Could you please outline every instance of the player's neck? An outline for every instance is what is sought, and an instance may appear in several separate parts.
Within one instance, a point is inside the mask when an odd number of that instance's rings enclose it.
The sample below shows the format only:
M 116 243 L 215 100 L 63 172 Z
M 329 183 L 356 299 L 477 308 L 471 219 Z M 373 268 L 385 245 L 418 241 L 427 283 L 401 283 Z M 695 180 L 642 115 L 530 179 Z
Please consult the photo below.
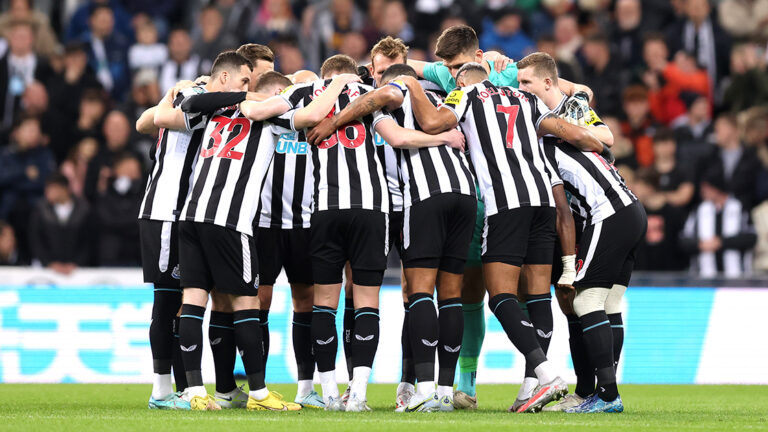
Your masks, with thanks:
M 543 96 L 541 99 L 546 105 L 549 109 L 555 109 L 560 103 L 564 94 L 557 86 L 553 86 L 548 90 L 545 91 Z

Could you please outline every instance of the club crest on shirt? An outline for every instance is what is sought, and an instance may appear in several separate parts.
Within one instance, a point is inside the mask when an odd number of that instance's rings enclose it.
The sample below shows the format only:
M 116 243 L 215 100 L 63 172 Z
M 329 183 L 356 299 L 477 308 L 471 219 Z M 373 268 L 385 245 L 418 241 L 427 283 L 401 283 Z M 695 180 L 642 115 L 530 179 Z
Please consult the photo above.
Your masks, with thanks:
M 179 280 L 180 279 L 180 275 L 179 264 L 176 264 L 172 271 L 171 276 L 175 279 Z

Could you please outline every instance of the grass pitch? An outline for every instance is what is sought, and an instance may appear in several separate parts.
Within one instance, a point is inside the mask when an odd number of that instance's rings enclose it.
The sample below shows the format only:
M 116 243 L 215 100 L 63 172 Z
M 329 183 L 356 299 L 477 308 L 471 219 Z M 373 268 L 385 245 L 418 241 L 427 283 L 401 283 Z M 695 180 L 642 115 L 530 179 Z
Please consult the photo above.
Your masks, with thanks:
M 150 385 L 99 385 L 65 384 L 54 385 L 2 384 L 0 390 L 5 397 L 0 409 L 0 430 L 15 431 L 35 430 L 54 431 L 206 431 L 231 431 L 243 430 L 340 432 L 345 431 L 363 432 L 413 430 L 449 430 L 456 432 L 500 430 L 509 431 L 627 431 L 723 431 L 768 430 L 768 386 L 654 386 L 624 385 L 620 387 L 626 410 L 623 414 L 572 415 L 555 413 L 525 414 L 509 414 L 506 409 L 514 400 L 517 390 L 515 385 L 480 385 L 478 389 L 481 411 L 471 412 L 398 414 L 393 412 L 395 385 L 370 385 L 369 404 L 374 411 L 370 413 L 333 413 L 307 409 L 297 413 L 248 412 L 242 409 L 217 412 L 185 412 L 151 411 L 146 408 Z M 295 385 L 269 385 L 270 389 L 282 392 L 288 398 L 294 397 Z

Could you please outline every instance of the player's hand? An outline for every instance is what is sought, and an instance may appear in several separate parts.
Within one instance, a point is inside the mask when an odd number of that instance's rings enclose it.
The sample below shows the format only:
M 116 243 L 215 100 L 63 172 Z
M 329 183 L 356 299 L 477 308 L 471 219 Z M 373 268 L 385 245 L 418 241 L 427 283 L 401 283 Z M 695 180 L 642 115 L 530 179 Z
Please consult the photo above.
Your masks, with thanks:
M 440 133 L 447 142 L 448 147 L 459 150 L 464 152 L 465 148 L 465 138 L 464 134 L 457 129 L 453 129 L 446 132 Z
M 603 150 L 600 154 L 600 156 L 604 158 L 608 164 L 612 165 L 615 163 L 616 159 L 613 153 L 610 149 L 609 147 L 604 144 L 603 145 Z
M 347 73 L 345 74 L 340 74 L 333 78 L 333 82 L 338 82 L 344 86 L 348 84 L 358 82 L 362 82 L 361 78 L 356 74 Z
M 413 85 L 419 85 L 418 80 L 415 78 L 411 76 L 405 75 L 401 75 L 391 80 L 394 81 L 402 81 L 408 88 L 412 88 Z
M 312 145 L 319 145 L 323 141 L 334 133 L 335 133 L 336 129 L 333 118 L 327 117 L 310 130 L 308 131 L 307 136 L 307 141 Z
M 194 87 L 192 86 L 198 85 L 193 81 L 187 80 L 183 80 L 178 82 L 177 82 L 175 86 L 170 90 L 171 97 L 171 101 L 175 100 L 176 97 L 179 92 L 187 88 Z
M 564 289 L 568 289 L 572 290 L 574 289 L 573 285 L 576 275 L 575 261 L 576 255 L 569 255 L 565 256 L 562 256 L 561 259 L 563 265 L 563 269 L 560 277 L 556 284 L 557 288 Z
M 494 61 L 494 70 L 498 73 L 503 72 L 514 60 L 500 53 L 494 52 L 487 52 L 483 54 L 483 61 Z
M 210 80 L 210 76 L 208 75 L 202 75 L 198 77 L 193 81 L 197 84 L 195 85 L 206 85 Z
M 567 99 L 565 106 L 566 110 L 565 111 L 566 116 L 574 119 L 577 123 L 572 124 L 585 125 L 591 116 L 589 102 L 589 97 L 587 93 L 583 91 L 579 91 Z

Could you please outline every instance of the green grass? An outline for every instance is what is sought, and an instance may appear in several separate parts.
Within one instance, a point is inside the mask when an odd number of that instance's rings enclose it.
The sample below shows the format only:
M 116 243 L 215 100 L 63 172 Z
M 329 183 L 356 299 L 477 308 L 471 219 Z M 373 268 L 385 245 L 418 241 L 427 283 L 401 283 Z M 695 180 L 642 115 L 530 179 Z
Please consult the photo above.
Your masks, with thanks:
M 99 385 L 65 384 L 55 385 L 1 384 L 0 393 L 5 397 L 0 408 L 0 430 L 16 431 L 29 430 L 60 431 L 115 431 L 154 430 L 166 432 L 177 431 L 233 431 L 242 430 L 339 432 L 343 431 L 366 432 L 411 429 L 432 432 L 429 428 L 449 429 L 453 432 L 501 430 L 508 431 L 544 431 L 577 430 L 581 432 L 612 431 L 721 431 L 768 430 L 768 386 L 620 386 L 626 410 L 623 414 L 571 415 L 554 413 L 528 414 L 508 414 L 506 409 L 516 395 L 517 385 L 480 385 L 479 390 L 481 411 L 474 412 L 395 414 L 392 410 L 395 385 L 372 385 L 369 390 L 369 403 L 374 411 L 369 413 L 352 414 L 307 410 L 296 413 L 247 412 L 243 410 L 214 412 L 185 412 L 151 411 L 146 408 L 150 385 Z M 288 398 L 294 395 L 295 385 L 271 385 L 271 389 L 282 392 Z

